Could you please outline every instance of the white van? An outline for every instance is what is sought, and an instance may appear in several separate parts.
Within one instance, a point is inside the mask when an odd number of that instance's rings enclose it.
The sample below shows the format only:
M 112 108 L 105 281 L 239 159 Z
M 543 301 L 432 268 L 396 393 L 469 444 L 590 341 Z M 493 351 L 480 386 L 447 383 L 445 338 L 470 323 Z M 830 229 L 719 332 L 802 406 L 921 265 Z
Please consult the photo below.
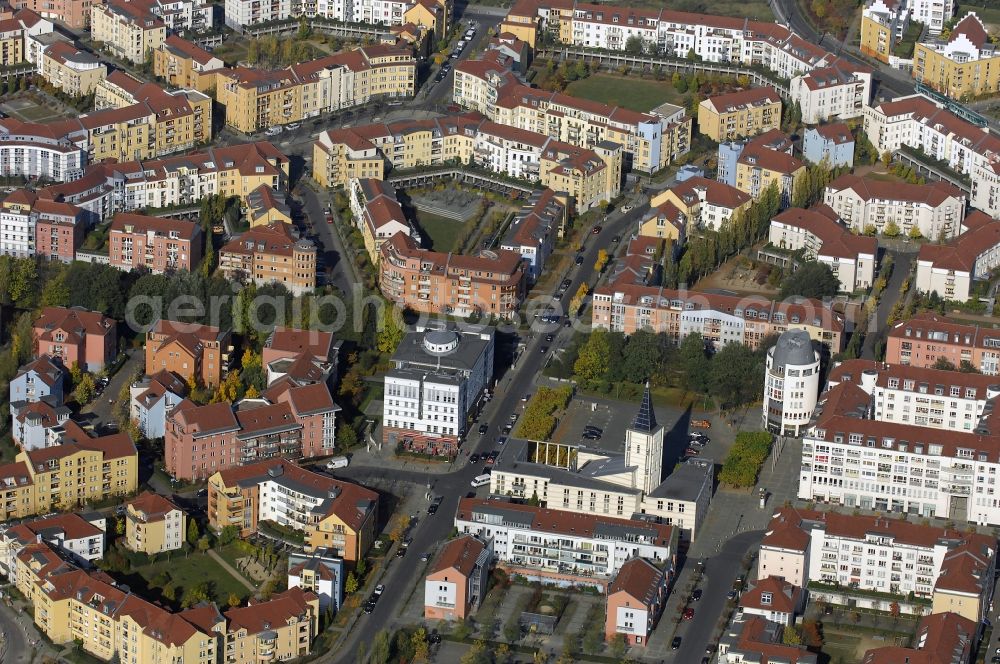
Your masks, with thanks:
M 490 474 L 483 474 L 475 477 L 471 482 L 471 486 L 476 488 L 490 484 Z
M 345 468 L 349 466 L 349 461 L 348 457 L 344 456 L 339 456 L 331 458 L 326 465 L 326 469 L 332 469 Z

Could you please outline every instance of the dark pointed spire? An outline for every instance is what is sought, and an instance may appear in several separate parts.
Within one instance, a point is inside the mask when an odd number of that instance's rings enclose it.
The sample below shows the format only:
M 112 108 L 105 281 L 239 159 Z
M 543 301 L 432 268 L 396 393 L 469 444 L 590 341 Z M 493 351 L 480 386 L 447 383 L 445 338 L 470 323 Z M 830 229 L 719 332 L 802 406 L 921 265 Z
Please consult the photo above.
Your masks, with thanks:
M 649 381 L 647 380 L 641 406 L 633 421 L 631 428 L 634 430 L 650 433 L 654 431 L 657 427 L 656 419 L 651 399 Z

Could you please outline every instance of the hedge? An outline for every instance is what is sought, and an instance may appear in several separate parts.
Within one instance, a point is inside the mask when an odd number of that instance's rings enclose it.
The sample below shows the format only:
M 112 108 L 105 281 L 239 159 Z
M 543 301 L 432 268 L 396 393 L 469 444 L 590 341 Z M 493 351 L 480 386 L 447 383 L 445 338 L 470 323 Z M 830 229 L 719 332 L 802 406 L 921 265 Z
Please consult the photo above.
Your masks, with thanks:
M 739 432 L 718 476 L 720 482 L 732 487 L 741 488 L 751 487 L 755 485 L 761 468 L 769 453 L 773 439 L 771 434 L 767 432 Z
M 573 393 L 572 388 L 567 386 L 556 388 L 540 387 L 530 401 L 517 427 L 516 436 L 531 440 L 548 441 L 555 428 L 557 423 L 555 413 L 563 409 L 568 405 Z

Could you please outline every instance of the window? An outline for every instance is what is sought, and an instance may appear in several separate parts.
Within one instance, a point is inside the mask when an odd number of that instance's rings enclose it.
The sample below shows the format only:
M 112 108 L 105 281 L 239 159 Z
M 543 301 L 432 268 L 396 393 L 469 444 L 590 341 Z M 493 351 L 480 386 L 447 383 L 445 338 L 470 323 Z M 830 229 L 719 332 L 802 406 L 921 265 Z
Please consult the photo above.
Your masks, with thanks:
M 770 605 L 772 602 L 772 593 L 768 592 L 762 592 L 761 597 L 761 605 Z

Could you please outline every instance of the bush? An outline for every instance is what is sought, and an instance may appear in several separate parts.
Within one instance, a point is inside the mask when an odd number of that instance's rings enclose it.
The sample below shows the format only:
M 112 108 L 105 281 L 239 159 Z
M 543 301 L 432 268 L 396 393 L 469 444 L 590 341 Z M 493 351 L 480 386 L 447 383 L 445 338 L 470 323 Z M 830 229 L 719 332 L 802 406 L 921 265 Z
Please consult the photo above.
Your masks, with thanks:
M 736 437 L 734 444 L 724 463 L 719 475 L 719 481 L 732 487 L 741 488 L 752 487 L 756 482 L 761 468 L 769 453 L 772 442 L 772 435 L 767 432 L 740 432 Z

